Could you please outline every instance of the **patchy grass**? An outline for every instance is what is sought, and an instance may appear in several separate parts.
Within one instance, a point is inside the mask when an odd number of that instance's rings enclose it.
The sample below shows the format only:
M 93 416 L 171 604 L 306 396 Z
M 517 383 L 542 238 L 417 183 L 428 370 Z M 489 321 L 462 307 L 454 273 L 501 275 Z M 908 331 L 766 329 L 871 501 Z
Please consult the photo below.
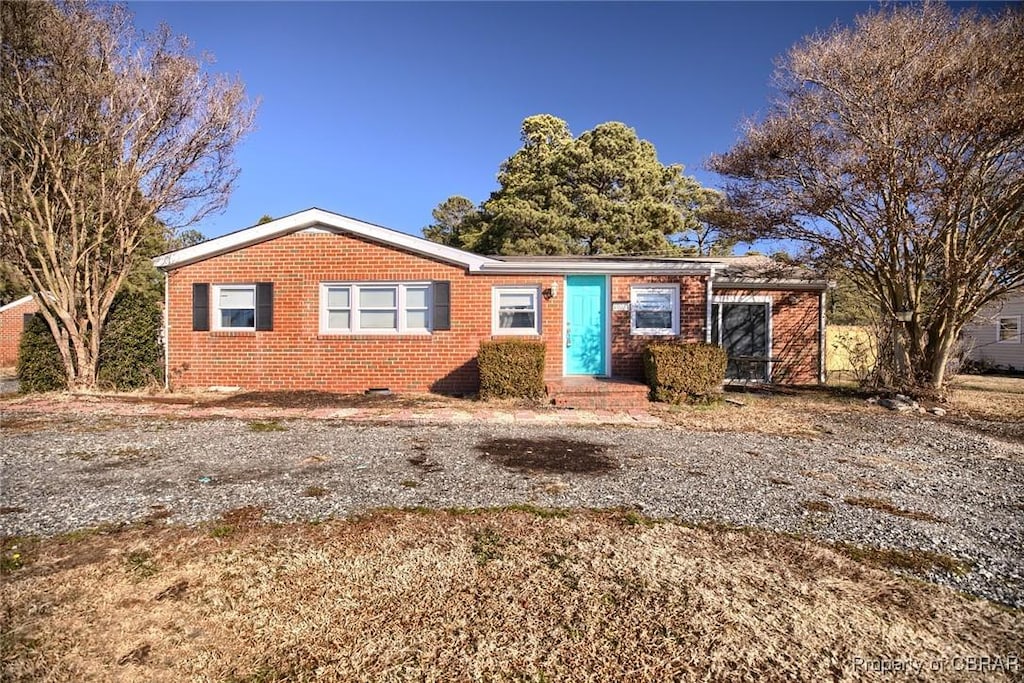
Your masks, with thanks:
M 217 524 L 210 527 L 209 532 L 209 536 L 212 538 L 220 539 L 232 536 L 235 532 L 234 526 L 229 524 Z
M 897 506 L 890 501 L 871 497 L 847 497 L 843 501 L 850 505 L 874 510 L 886 513 L 892 515 L 914 520 L 939 523 L 943 523 L 946 521 L 928 513 L 903 509 Z
M 528 504 L 514 504 L 503 507 L 503 510 L 521 512 L 533 515 L 543 519 L 549 519 L 566 517 L 570 514 L 567 510 L 556 508 L 549 508 Z
M 5 575 L 25 567 L 30 562 L 30 556 L 29 549 L 31 546 L 31 542 L 17 537 L 4 537 L 0 543 L 0 575 Z
M 952 392 L 949 399 L 949 406 L 955 410 L 965 412 L 973 417 L 1004 422 L 1024 422 L 1024 377 L 1010 377 L 975 375 L 959 375 L 951 382 Z
M 831 428 L 822 425 L 820 421 L 838 413 L 863 412 L 872 410 L 856 392 L 834 387 L 823 387 L 811 389 L 792 390 L 777 388 L 772 393 L 729 391 L 726 397 L 742 402 L 742 406 L 721 402 L 706 406 L 670 406 L 662 404 L 652 404 L 652 412 L 671 424 L 675 424 L 691 431 L 712 432 L 732 432 L 814 437 L 832 433 Z
M 991 656 L 1022 652 L 1021 614 L 935 585 L 900 578 L 889 571 L 956 571 L 963 561 L 926 554 L 826 546 L 812 541 L 755 531 L 689 527 L 668 522 L 624 528 L 622 511 L 576 513 L 566 517 L 541 517 L 529 511 L 411 514 L 396 511 L 319 524 L 268 525 L 251 521 L 255 513 L 243 511 L 233 516 L 251 520 L 228 538 L 211 539 L 200 529 L 180 527 L 133 527 L 116 532 L 40 542 L 33 563 L 5 576 L 8 610 L 0 615 L 8 680 L 373 680 L 580 680 L 780 679 L 806 681 L 858 678 L 853 659 L 890 653 L 927 662 L 963 654 Z M 127 554 L 118 548 L 131 548 L 138 566 L 159 566 L 158 573 L 124 571 Z M 996 671 L 988 680 L 1007 680 L 1016 674 Z
M 140 579 L 149 578 L 159 572 L 159 568 L 155 561 L 151 552 L 145 549 L 137 549 L 128 552 L 125 558 L 125 563 L 129 571 L 135 578 Z
M 545 517 L 519 510 L 470 515 L 382 513 L 349 522 L 274 526 L 255 524 L 219 541 L 188 528 L 135 528 L 39 545 L 37 565 L 15 570 L 7 577 L 10 611 L 0 616 L 9 680 L 169 680 L 453 679 L 576 680 L 582 671 L 596 679 L 777 678 L 810 681 L 855 675 L 852 659 L 892 652 L 926 661 L 966 652 L 982 657 L 1022 651 L 1021 614 L 935 586 L 900 579 L 881 567 L 912 571 L 954 571 L 963 561 L 929 555 L 821 544 L 762 532 L 695 528 L 669 523 L 623 529 L 621 512 Z M 111 571 L 128 556 L 109 552 L 118 547 L 136 549 L 138 564 L 160 566 L 159 573 Z M 65 566 L 60 560 L 69 553 L 87 560 Z
M 329 495 L 330 491 L 329 489 L 316 485 L 312 485 L 305 488 L 301 494 L 305 497 L 321 498 Z
M 287 427 L 286 427 L 276 420 L 266 420 L 264 421 L 253 421 L 249 422 L 249 429 L 254 432 L 258 432 L 262 433 L 269 432 L 278 432 L 287 431 Z
M 811 512 L 826 513 L 832 512 L 833 508 L 831 504 L 825 501 L 815 500 L 807 500 L 800 503 L 800 507 Z
M 621 520 L 628 526 L 635 526 L 647 528 L 651 528 L 660 522 L 644 515 L 635 510 L 624 510 L 621 515 Z
M 478 565 L 484 565 L 492 561 L 503 558 L 502 550 L 504 543 L 501 536 L 492 526 L 488 525 L 483 528 L 473 532 L 473 541 L 471 549 Z
M 927 551 L 917 550 L 907 551 L 891 549 L 882 549 L 843 543 L 839 543 L 834 546 L 841 552 L 856 560 L 884 568 L 901 570 L 923 576 L 939 571 L 955 575 L 964 575 L 972 570 L 973 562 Z

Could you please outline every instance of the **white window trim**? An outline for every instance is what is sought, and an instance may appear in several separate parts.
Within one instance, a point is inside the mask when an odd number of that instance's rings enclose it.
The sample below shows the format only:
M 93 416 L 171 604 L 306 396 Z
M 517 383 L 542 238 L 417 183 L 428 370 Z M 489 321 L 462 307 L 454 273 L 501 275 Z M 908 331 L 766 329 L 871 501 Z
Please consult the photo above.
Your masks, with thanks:
M 540 336 L 542 328 L 541 293 L 539 286 L 510 286 L 498 285 L 492 287 L 492 336 Z M 534 328 L 500 328 L 499 323 L 499 306 L 500 294 L 530 294 L 534 297 L 535 324 Z
M 256 329 L 255 325 L 256 311 L 256 283 L 240 283 L 238 284 L 214 284 L 212 287 L 212 294 L 213 324 L 212 331 L 237 332 L 254 332 Z M 221 321 L 220 293 L 222 289 L 247 289 L 252 291 L 253 297 L 253 325 L 246 327 L 223 327 Z
M 383 336 L 408 335 L 430 335 L 433 307 L 431 282 L 365 281 L 363 282 L 321 282 L 319 290 L 319 335 L 327 336 L 379 335 Z M 359 323 L 360 319 L 359 292 L 360 288 L 387 288 L 396 287 L 396 307 L 397 329 L 360 328 Z M 328 328 L 327 292 L 329 288 L 348 287 L 350 291 L 349 306 L 349 317 L 350 327 L 346 329 Z M 426 328 L 408 328 L 407 323 L 407 288 L 426 288 Z M 414 307 L 414 310 L 423 310 L 423 307 Z
M 768 358 L 773 357 L 774 345 L 773 312 L 774 306 L 774 298 L 770 295 L 746 295 L 716 295 L 712 297 L 712 304 L 764 304 L 767 308 L 767 336 Z M 721 344 L 722 322 L 722 305 L 718 306 L 717 325 L 719 333 L 719 339 L 711 339 L 712 344 Z M 766 382 L 771 384 L 773 375 L 774 363 L 769 360 L 766 364 Z M 726 380 L 729 382 L 734 380 Z
M 1022 337 L 1021 324 L 1022 320 L 1022 316 L 1018 315 L 999 315 L 996 321 L 996 343 L 1005 344 L 1017 344 L 1021 343 Z M 1014 337 L 1007 339 L 1002 339 L 1002 322 L 1009 319 L 1015 320 L 1017 333 Z
M 630 285 L 630 334 L 636 336 L 678 336 L 680 327 L 680 288 L 678 283 L 646 283 Z M 635 293 L 653 290 L 672 290 L 672 323 L 671 328 L 636 328 L 636 312 Z

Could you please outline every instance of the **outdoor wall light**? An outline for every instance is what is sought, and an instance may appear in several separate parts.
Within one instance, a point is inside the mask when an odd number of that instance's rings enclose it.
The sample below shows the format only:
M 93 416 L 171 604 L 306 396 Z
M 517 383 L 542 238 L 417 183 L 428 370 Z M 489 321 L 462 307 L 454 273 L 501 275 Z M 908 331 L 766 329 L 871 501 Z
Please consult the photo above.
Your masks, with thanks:
M 558 282 L 556 281 L 551 283 L 550 287 L 543 290 L 542 294 L 545 299 L 550 299 L 558 295 Z

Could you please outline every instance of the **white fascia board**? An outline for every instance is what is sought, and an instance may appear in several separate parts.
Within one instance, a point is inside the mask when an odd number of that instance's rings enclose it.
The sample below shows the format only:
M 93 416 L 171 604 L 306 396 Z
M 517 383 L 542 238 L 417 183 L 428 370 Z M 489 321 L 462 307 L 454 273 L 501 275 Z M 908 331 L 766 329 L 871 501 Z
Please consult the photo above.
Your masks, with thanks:
M 645 263 L 639 262 L 623 263 L 573 261 L 560 262 L 556 261 L 541 261 L 537 262 L 521 261 L 506 262 L 500 261 L 492 261 L 483 265 L 479 272 L 486 274 L 493 273 L 557 274 L 668 275 L 693 275 L 710 274 L 710 269 L 706 264 L 686 263 L 670 266 L 663 263 Z
M 736 289 L 797 290 L 820 291 L 828 288 L 828 281 L 783 279 L 752 278 L 750 279 L 714 280 L 713 285 L 714 289 Z
M 484 264 L 491 263 L 491 259 L 400 232 L 323 210 L 314 208 L 200 243 L 196 245 L 161 255 L 153 259 L 154 266 L 166 270 L 200 261 L 307 228 L 322 227 L 352 234 L 384 245 L 397 247 L 402 249 L 466 267 L 471 271 L 479 271 Z
M 6 311 L 13 308 L 20 306 L 29 302 L 33 300 L 33 295 L 27 295 L 0 307 L 0 312 Z

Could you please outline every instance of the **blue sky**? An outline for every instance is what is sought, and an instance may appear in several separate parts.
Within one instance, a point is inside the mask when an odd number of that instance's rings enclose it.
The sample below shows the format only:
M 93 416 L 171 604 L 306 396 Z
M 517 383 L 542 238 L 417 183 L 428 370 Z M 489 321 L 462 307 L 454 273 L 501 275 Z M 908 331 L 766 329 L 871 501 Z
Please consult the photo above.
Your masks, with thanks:
M 716 186 L 717 178 L 700 167 L 709 154 L 727 150 L 737 138 L 740 121 L 765 109 L 774 60 L 803 36 L 851 20 L 871 3 L 819 2 L 763 3 L 339 3 L 315 2 L 147 2 L 130 4 L 139 27 L 150 28 L 163 21 L 216 58 L 215 70 L 239 75 L 251 96 L 262 98 L 256 129 L 237 150 L 241 174 L 226 211 L 196 226 L 209 238 L 250 225 L 265 213 L 278 217 L 313 205 L 415 234 L 431 220 L 431 209 L 451 194 L 462 194 L 479 203 L 495 188 L 498 165 L 518 148 L 520 121 L 531 114 L 550 113 L 566 120 L 575 135 L 610 119 L 625 122 L 656 146 L 662 163 L 681 163 L 705 185 Z

